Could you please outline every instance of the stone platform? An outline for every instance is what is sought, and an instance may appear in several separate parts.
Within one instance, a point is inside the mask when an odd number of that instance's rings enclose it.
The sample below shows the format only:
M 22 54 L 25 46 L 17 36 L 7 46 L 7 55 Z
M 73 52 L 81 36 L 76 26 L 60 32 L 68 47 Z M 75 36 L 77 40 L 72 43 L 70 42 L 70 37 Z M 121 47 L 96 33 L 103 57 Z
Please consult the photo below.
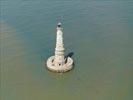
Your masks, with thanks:
M 66 63 L 62 66 L 55 66 L 54 63 L 55 56 L 52 56 L 48 58 L 47 63 L 47 67 L 50 71 L 57 72 L 61 73 L 66 72 L 72 69 L 73 67 L 73 59 L 69 57 L 67 58 Z

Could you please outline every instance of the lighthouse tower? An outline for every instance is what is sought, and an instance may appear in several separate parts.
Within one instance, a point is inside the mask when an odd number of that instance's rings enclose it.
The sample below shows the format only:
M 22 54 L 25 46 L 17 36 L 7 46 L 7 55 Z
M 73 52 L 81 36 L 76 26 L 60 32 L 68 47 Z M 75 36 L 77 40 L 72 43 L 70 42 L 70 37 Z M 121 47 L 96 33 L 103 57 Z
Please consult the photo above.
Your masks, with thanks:
M 58 23 L 57 28 L 57 33 L 56 42 L 55 55 L 50 57 L 49 59 L 48 57 L 47 64 L 47 68 L 52 71 L 57 72 L 66 72 L 72 69 L 73 67 L 73 62 L 72 58 L 69 57 L 65 58 L 64 52 L 65 50 L 63 42 L 63 30 L 62 32 L 63 28 L 61 27 L 61 23 Z
M 55 58 L 54 63 L 55 61 L 55 66 L 60 66 L 64 65 L 65 61 L 64 54 L 64 50 L 65 50 L 63 46 L 64 45 L 63 42 L 63 34 L 61 26 L 61 23 L 58 23 L 57 30 L 56 44 L 55 53 Z

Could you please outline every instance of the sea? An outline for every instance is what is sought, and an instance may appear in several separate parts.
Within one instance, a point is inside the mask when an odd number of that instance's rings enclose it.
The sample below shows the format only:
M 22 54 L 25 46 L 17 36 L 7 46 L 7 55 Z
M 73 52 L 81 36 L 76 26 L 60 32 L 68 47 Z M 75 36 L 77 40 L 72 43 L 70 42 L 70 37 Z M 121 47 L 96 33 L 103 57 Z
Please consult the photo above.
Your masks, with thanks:
M 0 54 L 1 77 L 0 81 L 1 85 L 1 100 L 133 100 L 133 31 L 133 0 L 1 0 L 0 3 L 0 49 L 1 53 Z M 46 69 L 46 62 L 49 57 L 54 55 L 55 46 L 56 40 L 56 28 L 58 22 L 62 22 L 65 53 L 65 55 L 72 53 L 72 57 L 74 61 L 74 69 L 66 73 L 54 73 Z

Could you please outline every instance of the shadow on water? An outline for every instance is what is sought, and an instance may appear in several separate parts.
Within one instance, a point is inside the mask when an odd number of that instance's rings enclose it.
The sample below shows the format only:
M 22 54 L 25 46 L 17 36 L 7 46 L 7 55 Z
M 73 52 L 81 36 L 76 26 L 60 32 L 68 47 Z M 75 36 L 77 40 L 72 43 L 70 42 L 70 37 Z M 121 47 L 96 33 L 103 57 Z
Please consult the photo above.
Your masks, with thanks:
M 72 57 L 74 54 L 74 52 L 71 52 L 67 54 L 66 57 L 67 58 L 68 57 Z
M 74 54 L 74 52 L 72 52 L 68 53 L 65 57 L 66 58 L 70 57 L 71 58 Z M 73 66 L 75 66 L 75 63 L 73 63 Z M 67 60 L 66 59 L 66 61 L 67 61 Z

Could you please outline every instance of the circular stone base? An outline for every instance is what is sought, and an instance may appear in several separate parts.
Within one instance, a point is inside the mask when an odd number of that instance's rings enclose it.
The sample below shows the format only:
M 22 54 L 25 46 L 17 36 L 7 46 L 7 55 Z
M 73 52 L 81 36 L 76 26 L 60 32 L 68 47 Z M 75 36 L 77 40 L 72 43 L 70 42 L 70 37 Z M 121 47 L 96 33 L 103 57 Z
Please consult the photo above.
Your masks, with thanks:
M 48 58 L 47 63 L 47 67 L 50 71 L 57 72 L 61 73 L 69 71 L 73 68 L 73 59 L 69 57 L 67 58 L 67 62 L 62 66 L 55 66 L 53 62 L 54 62 L 54 58 L 56 57 L 52 56 Z

